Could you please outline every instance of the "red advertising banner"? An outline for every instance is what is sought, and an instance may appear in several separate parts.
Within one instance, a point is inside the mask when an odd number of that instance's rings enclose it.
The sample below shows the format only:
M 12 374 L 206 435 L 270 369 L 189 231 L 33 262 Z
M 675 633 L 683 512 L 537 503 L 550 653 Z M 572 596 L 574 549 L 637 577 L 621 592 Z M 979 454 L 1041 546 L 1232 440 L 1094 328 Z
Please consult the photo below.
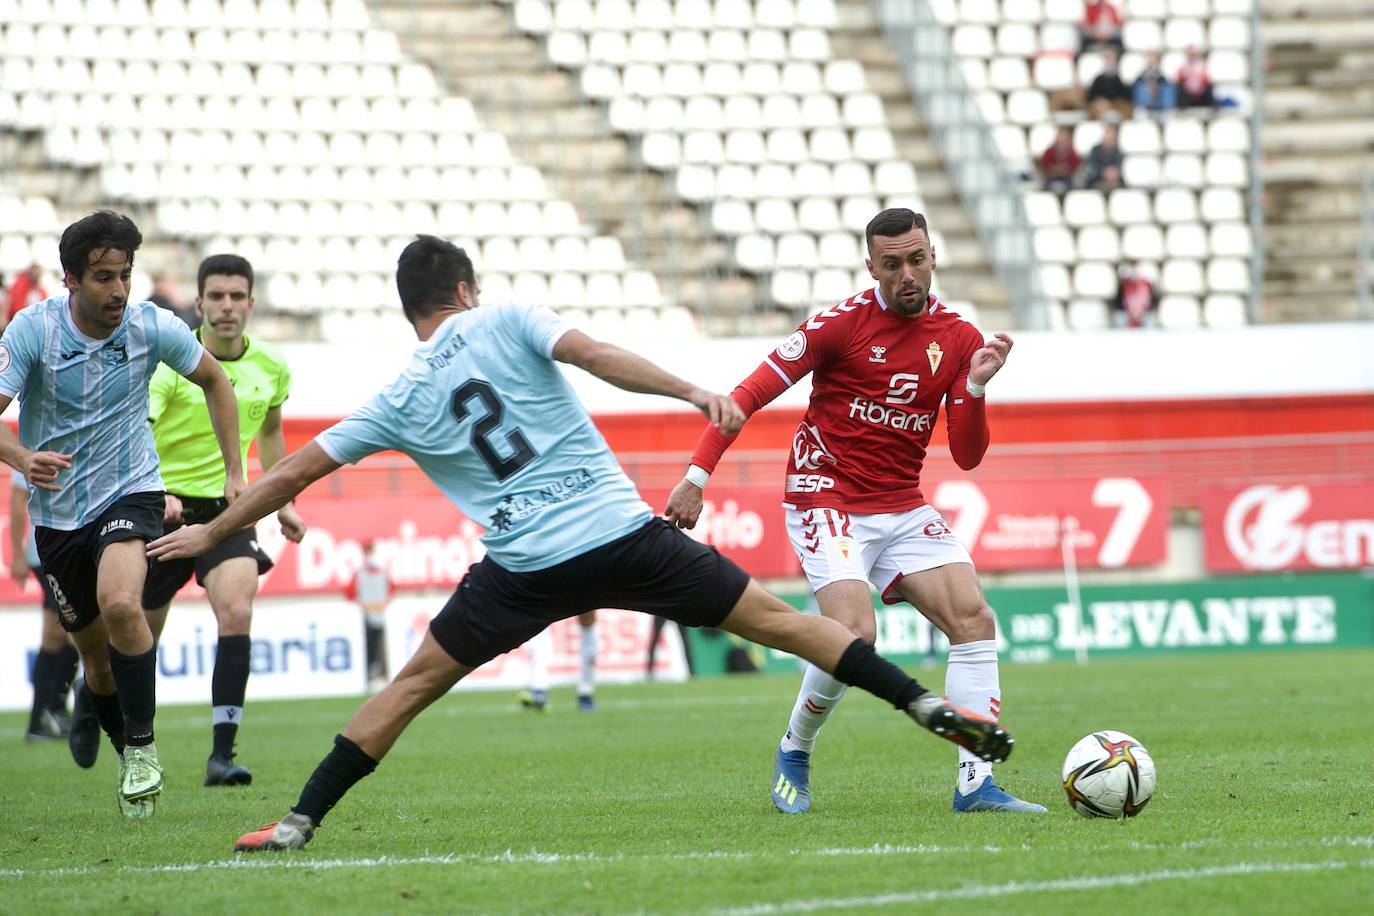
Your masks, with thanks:
M 1213 488 L 1203 494 L 1201 504 L 1207 570 L 1218 572 L 1350 569 L 1374 567 L 1374 479 L 1344 483 L 1279 485 L 1266 483 L 1240 487 Z
M 932 497 L 955 533 L 971 546 L 975 563 L 989 570 L 1052 569 L 1062 565 L 1061 534 L 1071 523 L 1077 561 L 1084 568 L 1113 568 L 1161 563 L 1165 556 L 1166 506 L 1164 482 L 1155 479 L 1105 478 L 1099 480 L 987 481 L 952 480 L 936 485 Z M 317 496 L 305 494 L 297 504 L 310 529 L 301 545 L 287 543 L 273 519 L 265 519 L 257 528 L 259 542 L 277 564 L 261 583 L 261 594 L 343 593 L 361 562 L 364 544 L 374 540 L 397 590 L 452 587 L 484 553 L 480 527 L 438 494 L 387 497 Z M 699 524 L 688 535 L 718 548 L 758 578 L 780 578 L 800 575 L 800 567 L 786 535 L 779 493 L 771 489 L 710 489 Z M 36 582 L 9 579 L 8 537 L 0 580 L 0 604 L 26 604 L 40 601 Z M 668 492 L 649 490 L 643 494 L 656 512 L 665 505 Z M 182 597 L 199 597 L 200 589 L 192 582 Z
M 1156 478 L 1106 477 L 1080 480 L 947 480 L 935 485 L 928 498 L 945 517 L 952 531 L 968 546 L 977 567 L 988 570 L 1024 570 L 1061 568 L 1064 562 L 1063 540 L 1071 542 L 1078 567 L 1106 569 L 1161 564 L 1166 558 L 1168 510 L 1166 481 Z

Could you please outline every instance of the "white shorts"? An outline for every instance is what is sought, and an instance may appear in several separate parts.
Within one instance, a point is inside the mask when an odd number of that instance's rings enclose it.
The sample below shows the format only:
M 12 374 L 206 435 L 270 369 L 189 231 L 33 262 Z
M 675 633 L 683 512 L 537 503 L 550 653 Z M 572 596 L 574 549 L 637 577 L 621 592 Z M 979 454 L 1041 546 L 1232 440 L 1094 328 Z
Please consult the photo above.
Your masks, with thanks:
M 786 510 L 786 526 L 789 537 L 814 592 L 835 581 L 848 580 L 868 581 L 880 591 L 885 604 L 895 604 L 904 600 L 895 590 L 895 586 L 904 576 L 953 563 L 972 563 L 969 553 L 932 506 L 926 505 L 904 512 L 873 514 L 850 514 L 834 509 Z

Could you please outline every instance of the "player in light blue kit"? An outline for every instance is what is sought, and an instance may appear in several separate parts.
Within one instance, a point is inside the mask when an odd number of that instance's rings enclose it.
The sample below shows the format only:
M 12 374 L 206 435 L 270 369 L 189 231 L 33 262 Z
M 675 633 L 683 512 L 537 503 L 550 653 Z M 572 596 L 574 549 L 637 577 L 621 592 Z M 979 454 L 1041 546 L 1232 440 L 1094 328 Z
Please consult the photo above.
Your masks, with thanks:
M 42 568 L 55 596 L 62 626 L 72 634 L 84 664 L 87 699 L 120 757 L 119 807 L 129 817 L 151 816 L 164 781 L 154 742 L 155 692 L 155 645 L 142 611 L 141 594 L 147 567 L 144 543 L 162 535 L 164 495 L 148 419 L 148 382 L 161 361 L 204 389 L 228 473 L 225 497 L 234 498 L 244 487 L 238 451 L 237 411 L 232 389 L 221 367 L 177 317 L 149 302 L 127 301 L 134 256 L 143 239 L 131 219 L 110 211 L 98 211 L 67 227 L 58 245 L 67 292 L 20 311 L 0 342 L 0 413 L 18 396 L 20 403 L 19 436 L 0 423 L 0 459 L 24 474 L 34 489 L 29 506 Z M 82 767 L 94 765 L 99 736 L 85 744 L 76 740 L 74 722 L 73 754 Z
M 360 708 L 306 784 L 294 809 L 281 821 L 239 838 L 239 851 L 300 849 L 348 788 L 372 771 L 414 717 L 477 666 L 527 641 L 551 623 L 599 607 L 635 608 L 694 626 L 719 626 L 746 638 L 802 656 L 848 682 L 890 701 L 925 727 L 990 758 L 1005 758 L 1012 741 L 996 722 L 953 707 L 930 694 L 832 618 L 802 615 L 758 586 L 737 566 L 655 516 L 638 495 L 554 362 L 570 362 L 623 389 L 688 400 L 729 434 L 744 418 L 732 399 L 697 388 L 623 349 L 591 339 L 544 308 L 510 305 L 478 308 L 473 266 L 464 252 L 441 239 L 423 235 L 404 249 L 396 276 L 402 305 L 422 344 L 401 376 L 360 409 L 275 466 L 214 522 L 181 528 L 150 544 L 149 555 L 164 559 L 200 555 L 227 535 L 278 508 L 314 481 L 343 465 L 388 448 L 406 452 L 467 516 L 486 525 L 487 556 L 473 566 L 433 622 L 418 651 L 390 684 Z

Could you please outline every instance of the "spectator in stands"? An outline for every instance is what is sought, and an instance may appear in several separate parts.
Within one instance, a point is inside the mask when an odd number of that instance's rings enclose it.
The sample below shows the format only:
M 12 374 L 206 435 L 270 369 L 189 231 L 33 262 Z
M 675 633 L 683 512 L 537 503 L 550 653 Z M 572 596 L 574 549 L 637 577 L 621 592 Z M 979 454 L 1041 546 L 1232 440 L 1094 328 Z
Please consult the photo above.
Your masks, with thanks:
M 48 299 L 48 294 L 42 283 L 42 268 L 36 261 L 17 277 L 9 290 L 9 298 L 7 319 L 11 321 L 17 312 L 30 305 Z
M 1040 156 L 1038 166 L 1044 181 L 1044 189 L 1062 196 L 1075 187 L 1075 178 L 1082 163 L 1081 158 L 1074 147 L 1072 130 L 1066 126 L 1060 126 L 1054 141 Z
M 1116 312 L 1116 323 L 1118 327 L 1135 328 L 1156 326 L 1156 311 L 1160 297 L 1150 280 L 1141 274 L 1138 264 L 1128 263 L 1120 271 L 1118 288 L 1114 301 Z
M 1138 77 L 1133 86 L 1133 101 L 1136 108 L 1155 112 L 1173 110 L 1177 105 L 1177 93 L 1174 84 L 1169 81 L 1160 68 L 1160 57 L 1158 53 L 1152 53 L 1148 55 L 1145 68 Z
M 180 297 L 175 279 L 167 272 L 158 272 L 153 277 L 153 291 L 148 300 L 159 306 L 173 312 L 193 330 L 199 327 L 202 322 L 193 305 L 189 305 Z
M 1085 4 L 1083 20 L 1080 25 L 1080 54 L 1086 51 L 1112 47 L 1118 55 L 1125 51 L 1122 37 L 1123 15 L 1117 3 L 1112 0 L 1090 0 Z
M 1122 169 L 1123 155 L 1118 143 L 1118 127 L 1114 124 L 1108 124 L 1104 129 L 1100 142 L 1091 150 L 1084 169 L 1083 180 L 1084 186 L 1104 191 L 1109 191 L 1122 186 Z
M 1118 71 L 1118 54 L 1114 51 L 1106 51 L 1103 56 L 1103 68 L 1093 80 L 1088 90 L 1086 100 L 1089 113 L 1093 118 L 1101 118 L 1110 112 L 1115 112 L 1123 118 L 1132 116 L 1131 90 L 1123 83 Z
M 1180 69 L 1177 77 L 1178 91 L 1178 108 L 1202 107 L 1213 108 L 1216 104 L 1212 84 L 1205 58 L 1196 47 L 1189 47 L 1187 54 L 1187 59 Z

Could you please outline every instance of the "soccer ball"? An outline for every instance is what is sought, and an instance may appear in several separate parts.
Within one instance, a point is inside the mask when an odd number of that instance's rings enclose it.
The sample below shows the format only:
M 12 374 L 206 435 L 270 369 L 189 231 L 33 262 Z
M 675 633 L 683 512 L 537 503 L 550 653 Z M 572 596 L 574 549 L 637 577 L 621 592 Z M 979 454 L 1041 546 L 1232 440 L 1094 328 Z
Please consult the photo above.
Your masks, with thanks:
M 1157 782 L 1154 762 L 1148 751 L 1130 735 L 1118 731 L 1102 730 L 1082 738 L 1070 750 L 1063 765 L 1063 786 L 1070 806 L 1081 815 L 1088 817 L 1118 818 L 1133 817 L 1143 809 L 1153 795 Z

